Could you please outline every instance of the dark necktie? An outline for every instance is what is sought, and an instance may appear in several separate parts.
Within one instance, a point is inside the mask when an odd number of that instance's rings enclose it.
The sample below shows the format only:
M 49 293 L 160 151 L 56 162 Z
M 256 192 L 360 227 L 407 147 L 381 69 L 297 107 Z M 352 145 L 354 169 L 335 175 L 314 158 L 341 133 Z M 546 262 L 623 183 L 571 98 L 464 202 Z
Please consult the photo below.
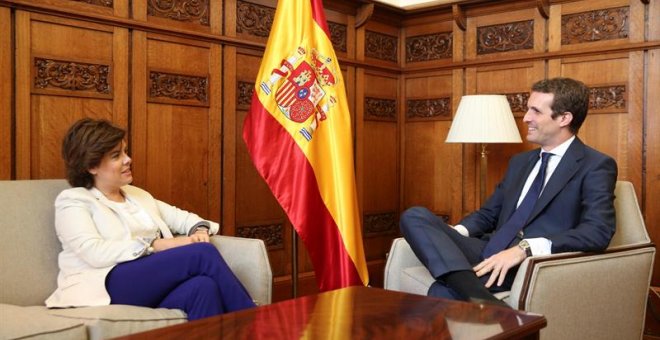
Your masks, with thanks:
M 522 202 L 508 220 L 498 229 L 494 233 L 482 252 L 482 257 L 485 259 L 505 249 L 514 238 L 517 233 L 523 228 L 526 223 L 543 188 L 547 165 L 549 159 L 552 154 L 545 152 L 541 152 L 541 164 L 538 172 Z

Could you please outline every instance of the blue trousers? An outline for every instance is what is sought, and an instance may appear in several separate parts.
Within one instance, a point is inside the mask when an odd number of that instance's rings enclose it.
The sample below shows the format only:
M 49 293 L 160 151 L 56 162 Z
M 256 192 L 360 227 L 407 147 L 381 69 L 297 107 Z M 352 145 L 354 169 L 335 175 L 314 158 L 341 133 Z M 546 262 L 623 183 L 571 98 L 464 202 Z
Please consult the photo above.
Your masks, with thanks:
M 189 320 L 194 320 L 233 311 L 254 307 L 255 305 L 248 293 L 227 265 L 216 248 L 211 243 L 195 243 L 160 252 L 131 261 L 119 264 L 112 269 L 106 278 L 106 288 L 111 298 L 111 304 L 121 304 L 160 308 L 180 309 L 186 312 Z
M 482 261 L 481 253 L 487 242 L 479 238 L 463 236 L 426 208 L 422 207 L 413 207 L 403 212 L 400 218 L 400 229 L 404 237 L 415 254 L 436 280 L 429 290 L 427 295 L 452 299 L 458 299 L 458 294 L 444 284 L 442 277 L 448 273 L 458 271 L 472 271 L 474 266 Z M 510 289 L 518 267 L 515 267 L 509 270 L 502 286 L 493 285 L 489 290 L 493 293 Z M 486 283 L 490 275 L 486 274 L 480 278 L 482 283 Z

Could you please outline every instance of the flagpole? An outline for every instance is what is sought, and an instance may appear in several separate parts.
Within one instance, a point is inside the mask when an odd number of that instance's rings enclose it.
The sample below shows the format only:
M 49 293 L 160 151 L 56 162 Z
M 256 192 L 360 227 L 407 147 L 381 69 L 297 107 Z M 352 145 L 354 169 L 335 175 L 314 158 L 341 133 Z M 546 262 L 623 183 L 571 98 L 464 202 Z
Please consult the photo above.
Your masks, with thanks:
M 291 229 L 292 231 L 292 297 L 295 298 L 297 297 L 298 272 L 297 249 L 297 243 L 298 239 L 297 237 L 297 233 L 293 225 Z

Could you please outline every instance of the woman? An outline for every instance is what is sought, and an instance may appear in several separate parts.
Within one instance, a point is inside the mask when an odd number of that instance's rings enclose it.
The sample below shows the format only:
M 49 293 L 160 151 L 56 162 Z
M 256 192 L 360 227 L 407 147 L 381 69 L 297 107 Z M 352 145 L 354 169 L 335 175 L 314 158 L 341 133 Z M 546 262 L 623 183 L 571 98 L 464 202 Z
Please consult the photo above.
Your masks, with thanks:
M 127 154 L 125 131 L 104 120 L 96 120 L 85 118 L 73 124 L 64 138 L 62 150 L 68 181 L 73 188 L 62 191 L 57 197 L 55 223 L 57 234 L 63 249 L 59 256 L 58 288 L 46 301 L 47 307 L 94 306 L 98 305 L 119 304 L 180 309 L 186 312 L 189 320 L 193 320 L 232 311 L 253 307 L 254 303 L 244 288 L 228 267 L 215 247 L 209 243 L 209 236 L 218 232 L 219 224 L 206 221 L 195 215 L 154 199 L 148 192 L 132 186 L 131 159 Z M 174 238 L 173 233 L 187 235 Z

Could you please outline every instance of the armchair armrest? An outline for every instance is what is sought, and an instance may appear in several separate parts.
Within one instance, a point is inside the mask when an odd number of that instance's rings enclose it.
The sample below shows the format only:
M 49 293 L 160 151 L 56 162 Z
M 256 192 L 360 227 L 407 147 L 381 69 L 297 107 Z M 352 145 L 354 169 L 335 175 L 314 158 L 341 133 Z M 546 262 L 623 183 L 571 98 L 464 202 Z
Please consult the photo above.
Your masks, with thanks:
M 272 272 L 266 248 L 262 240 L 256 239 L 216 235 L 211 237 L 211 243 L 216 246 L 224 259 L 233 272 L 241 282 L 257 305 L 265 305 L 271 303 L 272 295 Z
M 384 289 L 400 291 L 401 283 L 401 276 L 404 268 L 423 266 L 412 250 L 410 246 L 404 238 L 398 238 L 393 240 L 387 259 L 384 276 Z
M 521 264 L 512 287 L 509 302 L 512 307 L 531 312 L 544 314 L 553 327 L 542 331 L 542 335 L 551 338 L 570 338 L 572 334 L 581 334 L 582 338 L 629 338 L 630 334 L 640 334 L 635 338 L 641 338 L 645 313 L 647 290 L 650 282 L 655 252 L 655 248 L 652 243 L 621 247 L 600 253 L 566 253 L 544 256 L 530 257 Z M 611 306 L 617 306 L 617 311 L 612 313 Z

